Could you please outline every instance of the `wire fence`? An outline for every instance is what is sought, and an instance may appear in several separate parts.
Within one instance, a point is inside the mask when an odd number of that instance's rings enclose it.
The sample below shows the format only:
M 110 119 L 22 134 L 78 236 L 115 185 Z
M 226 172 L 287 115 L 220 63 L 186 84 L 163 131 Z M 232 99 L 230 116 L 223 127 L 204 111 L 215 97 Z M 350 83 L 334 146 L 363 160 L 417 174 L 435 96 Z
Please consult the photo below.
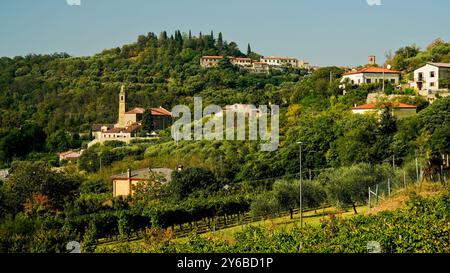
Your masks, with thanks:
M 443 170 L 433 176 L 428 177 L 423 169 L 420 165 L 416 163 L 416 169 L 407 169 L 396 170 L 393 176 L 382 182 L 368 188 L 368 203 L 369 209 L 378 204 L 382 201 L 388 199 L 401 189 L 406 189 L 414 185 L 418 185 L 424 181 L 440 182 L 444 184 L 447 184 L 448 171 Z

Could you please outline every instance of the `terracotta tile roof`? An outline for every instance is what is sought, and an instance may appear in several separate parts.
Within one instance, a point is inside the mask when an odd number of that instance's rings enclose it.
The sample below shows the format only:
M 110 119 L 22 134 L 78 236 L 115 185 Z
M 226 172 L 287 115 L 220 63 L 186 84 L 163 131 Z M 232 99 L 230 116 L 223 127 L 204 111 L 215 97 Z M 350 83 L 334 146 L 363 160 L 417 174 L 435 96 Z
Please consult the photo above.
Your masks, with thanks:
M 390 70 L 385 68 L 373 67 L 367 67 L 365 68 L 364 68 L 354 72 L 349 72 L 344 74 L 344 76 L 349 75 L 369 73 L 382 73 L 384 72 L 386 74 L 398 74 L 402 73 L 400 71 Z
M 251 58 L 245 58 L 237 57 L 232 59 L 236 60 L 240 60 L 251 61 Z
M 66 152 L 60 153 L 59 156 L 66 159 L 76 159 L 80 157 L 81 155 L 81 153 L 72 151 L 68 151 Z
M 69 151 L 65 152 L 59 153 L 60 156 L 66 156 L 66 155 L 74 153 L 73 151 Z
M 138 130 L 140 126 L 138 123 L 135 123 L 131 125 L 124 128 L 113 128 L 105 132 L 105 133 L 109 134 L 114 133 L 132 133 Z
M 152 115 L 161 116 L 170 116 L 171 118 L 172 114 L 172 113 L 164 108 L 162 107 L 158 107 L 160 108 L 151 108 L 152 114 Z
M 371 104 L 367 104 L 351 108 L 353 109 L 351 110 L 363 110 L 376 109 L 383 108 L 387 105 L 379 105 L 372 103 Z M 405 104 L 406 103 L 392 103 L 393 107 L 399 109 L 417 109 L 417 106 Z
M 164 108 L 162 107 L 158 107 L 160 108 L 150 108 L 152 115 L 161 116 L 172 116 L 172 113 Z M 135 108 L 131 110 L 127 112 L 125 113 L 127 114 L 143 114 L 146 110 L 143 108 Z
M 202 59 L 222 59 L 225 57 L 221 56 L 203 56 Z
M 127 114 L 142 114 L 146 111 L 145 110 L 144 108 L 135 108 L 127 112 L 125 113 Z

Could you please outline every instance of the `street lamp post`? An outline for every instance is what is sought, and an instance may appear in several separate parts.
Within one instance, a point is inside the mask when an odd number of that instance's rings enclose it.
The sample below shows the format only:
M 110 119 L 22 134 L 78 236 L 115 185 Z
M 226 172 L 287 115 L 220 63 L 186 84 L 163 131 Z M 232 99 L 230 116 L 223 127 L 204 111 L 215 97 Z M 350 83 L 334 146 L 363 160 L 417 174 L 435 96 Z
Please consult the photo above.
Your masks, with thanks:
M 383 94 L 385 91 L 385 70 L 383 65 Z M 391 65 L 388 65 L 387 68 L 389 71 L 391 69 Z
M 300 228 L 304 227 L 303 226 L 303 218 L 302 201 L 302 150 L 303 142 L 298 142 L 296 143 L 300 145 L 300 181 L 299 190 L 300 208 L 299 212 L 300 218 Z

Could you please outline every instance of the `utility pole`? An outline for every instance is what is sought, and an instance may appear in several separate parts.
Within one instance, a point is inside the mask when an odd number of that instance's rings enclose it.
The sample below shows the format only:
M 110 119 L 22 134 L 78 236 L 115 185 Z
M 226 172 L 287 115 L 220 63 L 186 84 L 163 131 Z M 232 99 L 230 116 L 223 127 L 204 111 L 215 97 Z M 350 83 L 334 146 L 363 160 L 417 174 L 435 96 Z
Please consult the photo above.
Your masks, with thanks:
M 388 192 L 389 198 L 391 195 L 391 186 L 390 179 L 388 179 Z
M 176 148 L 177 160 L 177 164 L 176 168 L 178 172 L 180 168 L 179 150 L 179 146 L 178 131 L 175 134 Z
M 385 91 L 385 65 L 383 65 L 383 94 Z M 391 65 L 387 65 L 387 70 L 390 70 L 391 69 Z

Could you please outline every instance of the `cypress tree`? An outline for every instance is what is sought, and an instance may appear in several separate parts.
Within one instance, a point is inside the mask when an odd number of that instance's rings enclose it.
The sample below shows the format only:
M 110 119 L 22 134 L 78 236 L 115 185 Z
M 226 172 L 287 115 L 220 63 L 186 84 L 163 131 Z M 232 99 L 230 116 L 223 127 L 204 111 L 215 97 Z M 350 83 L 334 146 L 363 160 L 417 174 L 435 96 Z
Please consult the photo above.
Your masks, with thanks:
M 217 47 L 220 49 L 222 49 L 224 44 L 223 43 L 223 39 L 221 31 L 220 33 L 219 31 L 217 43 Z
M 152 132 L 154 129 L 153 117 L 151 111 L 151 109 L 150 109 L 146 111 L 145 111 L 142 117 L 142 121 L 141 122 L 143 131 L 146 133 L 152 133 Z

